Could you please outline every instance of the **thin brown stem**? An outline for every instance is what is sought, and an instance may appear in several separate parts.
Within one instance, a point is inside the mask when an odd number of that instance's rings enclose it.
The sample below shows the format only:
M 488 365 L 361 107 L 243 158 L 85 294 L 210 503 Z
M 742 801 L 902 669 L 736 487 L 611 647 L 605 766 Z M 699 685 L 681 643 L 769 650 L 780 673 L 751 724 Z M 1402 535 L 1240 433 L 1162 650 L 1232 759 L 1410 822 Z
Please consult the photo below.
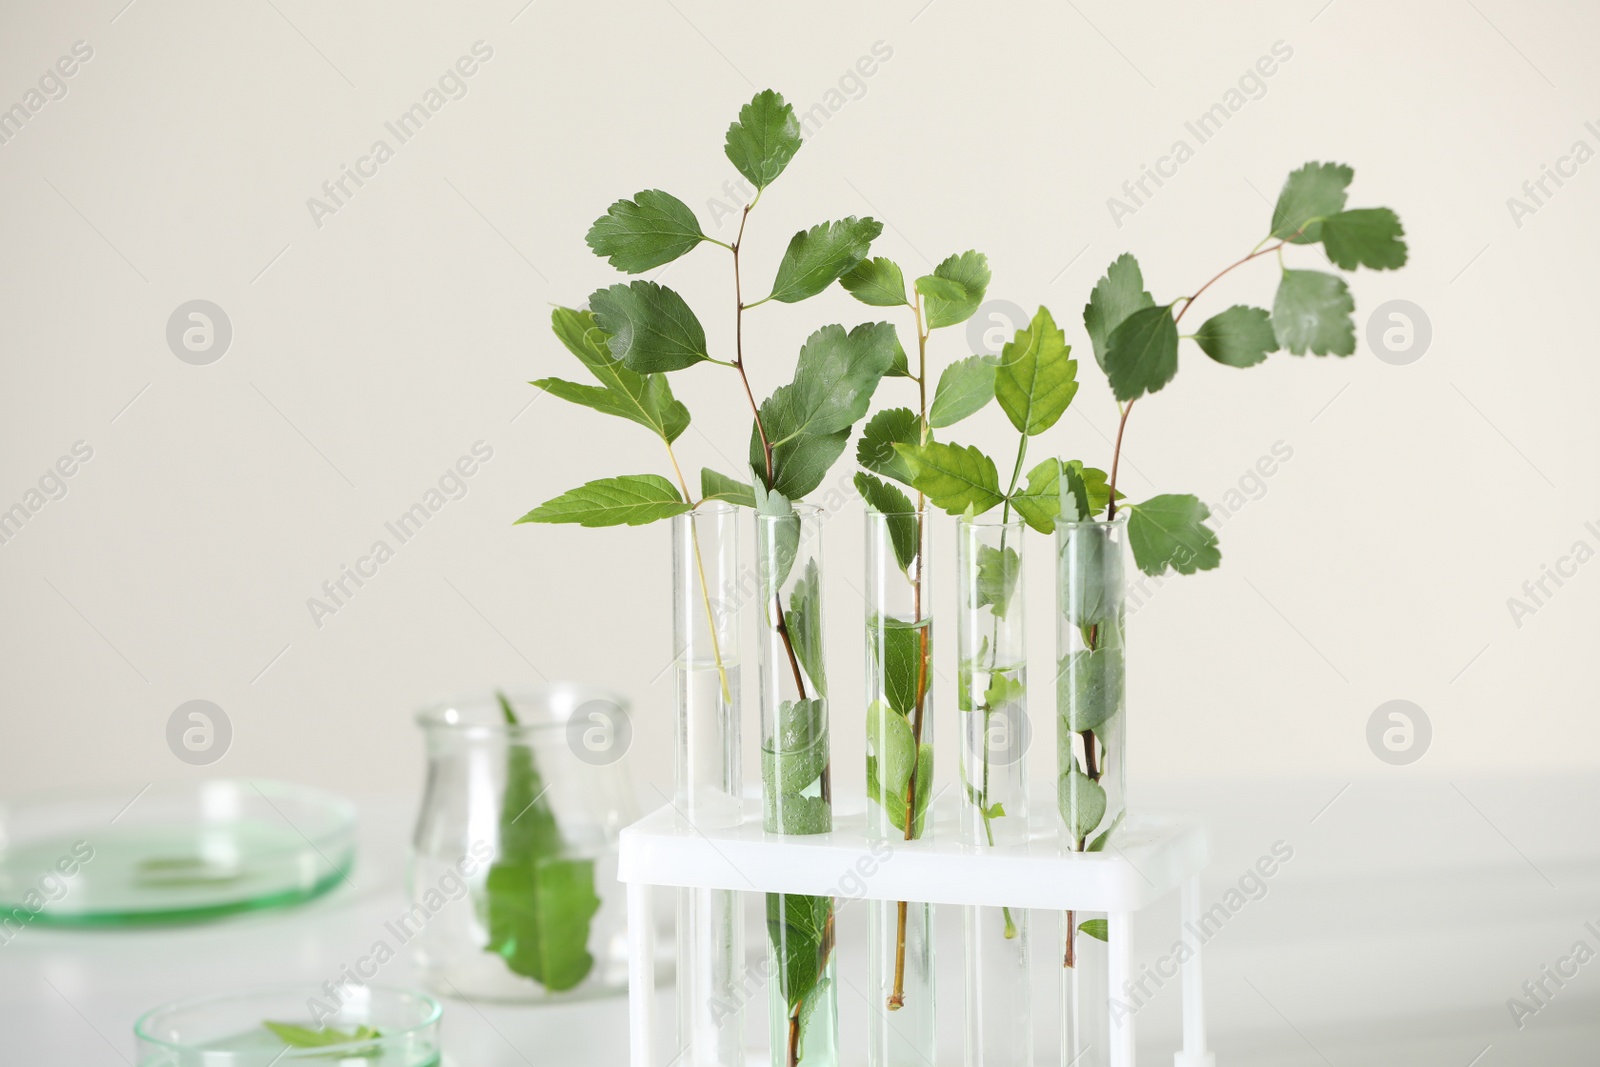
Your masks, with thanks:
M 907 788 L 903 840 L 915 840 L 915 819 L 919 784 L 918 777 L 928 682 L 927 676 L 930 637 L 928 625 L 923 625 L 923 589 L 922 576 L 925 571 L 925 533 L 923 523 L 925 496 L 920 490 L 917 495 L 917 518 L 918 545 L 916 577 L 912 580 L 914 621 L 920 625 L 918 680 L 912 720 L 914 761 Z M 926 351 L 929 332 L 923 324 L 920 292 L 913 307 L 918 345 L 919 441 L 926 444 L 930 431 L 927 415 L 927 366 Z M 900 900 L 897 906 L 895 967 L 892 991 L 886 1007 L 892 1011 L 903 1007 L 908 903 Z
M 1067 931 L 1065 939 L 1064 962 L 1063 967 L 1068 968 L 1075 968 L 1075 932 L 1076 928 L 1075 911 L 1069 909 L 1066 913 Z
M 1286 242 L 1281 241 L 1275 245 L 1263 248 L 1259 247 L 1220 271 L 1189 296 L 1180 298 L 1184 303 L 1174 316 L 1174 324 L 1178 323 L 1199 298 L 1210 286 L 1235 269 L 1261 256 L 1280 251 Z M 1116 487 L 1124 430 L 1134 402 L 1130 400 L 1122 412 L 1115 444 L 1109 489 L 1111 497 L 1107 509 L 1107 522 L 1114 518 L 1116 510 Z

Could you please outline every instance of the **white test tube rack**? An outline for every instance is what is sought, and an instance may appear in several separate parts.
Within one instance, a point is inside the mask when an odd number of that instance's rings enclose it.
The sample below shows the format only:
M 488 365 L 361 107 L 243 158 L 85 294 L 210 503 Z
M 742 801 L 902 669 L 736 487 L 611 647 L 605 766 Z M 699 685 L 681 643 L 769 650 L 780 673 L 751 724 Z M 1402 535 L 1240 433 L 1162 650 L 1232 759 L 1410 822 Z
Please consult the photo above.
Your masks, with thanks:
M 1099 853 L 1063 853 L 1055 824 L 1035 817 L 1028 844 L 982 848 L 961 843 L 954 804 L 935 802 L 933 833 L 921 841 L 891 841 L 892 856 L 879 860 L 860 897 L 879 900 L 1107 913 L 1109 976 L 1114 997 L 1133 976 L 1133 915 L 1177 889 L 1181 894 L 1180 922 L 1193 926 L 1199 919 L 1198 877 L 1208 861 L 1205 829 L 1194 819 L 1164 815 L 1131 815 L 1119 830 L 1115 847 Z M 699 830 L 666 805 L 620 831 L 619 879 L 628 886 L 630 1067 L 665 1067 L 654 1062 L 655 972 L 652 899 L 653 887 L 722 889 L 753 893 L 834 895 L 870 849 L 882 850 L 886 842 L 867 839 L 864 814 L 836 814 L 832 833 L 810 836 L 783 836 L 764 833 L 758 801 L 749 801 L 745 819 L 738 828 Z M 1179 930 L 1193 952 L 1181 965 L 1183 1049 L 1174 1055 L 1175 1067 L 1214 1067 L 1214 1057 L 1207 1049 L 1201 971 L 1201 947 L 1184 929 Z M 1110 1067 L 1135 1067 L 1134 1019 L 1112 1013 Z

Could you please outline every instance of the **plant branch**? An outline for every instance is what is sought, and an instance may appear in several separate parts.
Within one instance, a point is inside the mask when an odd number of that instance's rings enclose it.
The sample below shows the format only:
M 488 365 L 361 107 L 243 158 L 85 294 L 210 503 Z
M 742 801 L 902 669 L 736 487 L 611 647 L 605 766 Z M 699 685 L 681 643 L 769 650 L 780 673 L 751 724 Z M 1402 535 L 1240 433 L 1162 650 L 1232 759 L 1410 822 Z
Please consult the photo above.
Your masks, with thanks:
M 721 652 L 711 600 L 704 562 L 697 529 L 692 516 L 689 521 L 691 537 L 702 596 L 708 624 L 708 632 L 712 645 L 724 702 L 731 704 L 732 696 L 726 669 Z M 690 499 L 691 494 L 687 483 L 670 442 L 662 438 L 685 500 Z

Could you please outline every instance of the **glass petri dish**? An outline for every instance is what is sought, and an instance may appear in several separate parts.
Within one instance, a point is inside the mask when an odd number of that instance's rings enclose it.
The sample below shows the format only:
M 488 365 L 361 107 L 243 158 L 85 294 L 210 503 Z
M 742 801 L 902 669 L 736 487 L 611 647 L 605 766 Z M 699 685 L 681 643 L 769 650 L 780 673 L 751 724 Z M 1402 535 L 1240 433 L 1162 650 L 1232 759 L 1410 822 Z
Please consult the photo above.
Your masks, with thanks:
M 138 1067 L 260 1067 L 311 1063 L 334 1067 L 439 1067 L 441 1004 L 427 994 L 377 986 L 341 985 L 329 990 L 306 982 L 179 1001 L 144 1013 L 134 1024 Z M 267 1026 L 268 1022 L 305 1031 L 327 1043 L 309 1047 L 291 1043 Z
M 312 899 L 345 880 L 354 861 L 356 812 L 349 801 L 316 789 L 267 781 L 215 779 L 98 791 L 52 791 L 0 801 L 0 911 L 13 925 L 112 926 L 199 921 L 239 912 L 287 906 Z

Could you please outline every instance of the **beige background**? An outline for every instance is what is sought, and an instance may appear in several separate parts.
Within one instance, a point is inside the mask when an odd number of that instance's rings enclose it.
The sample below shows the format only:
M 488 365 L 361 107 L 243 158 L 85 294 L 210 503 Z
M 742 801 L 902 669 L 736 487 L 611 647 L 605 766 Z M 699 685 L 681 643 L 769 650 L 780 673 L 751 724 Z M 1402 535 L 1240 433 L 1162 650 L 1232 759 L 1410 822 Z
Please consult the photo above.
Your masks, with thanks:
M 1158 296 L 1188 291 L 1259 238 L 1285 173 L 1310 158 L 1355 165 L 1352 202 L 1398 208 L 1414 252 L 1405 271 L 1355 276 L 1362 347 L 1352 360 L 1274 358 L 1250 373 L 1215 366 L 1186 346 L 1182 374 L 1129 423 L 1130 492 L 1193 491 L 1215 503 L 1281 440 L 1294 454 L 1222 528 L 1224 568 L 1165 588 L 1137 616 L 1132 748 L 1138 781 L 1267 773 L 1476 775 L 1595 764 L 1600 727 L 1592 713 L 1600 565 L 1586 566 L 1519 628 L 1505 603 L 1598 522 L 1590 317 L 1600 164 L 1587 165 L 1518 226 L 1506 202 L 1600 120 L 1592 14 L 1575 5 L 1482 2 L 964 5 L 951 0 L 793 9 L 673 2 L 405 4 L 113 2 L 4 6 L 0 106 L 15 103 L 79 40 L 94 54 L 0 151 L 1 507 L 17 502 L 77 440 L 94 455 L 0 552 L 4 726 L 0 778 L 6 791 L 216 773 L 288 777 L 356 792 L 413 789 L 422 769 L 411 710 L 435 695 L 565 676 L 610 683 L 636 702 L 631 768 L 641 783 L 670 781 L 667 527 L 597 531 L 511 526 L 526 508 L 590 477 L 662 468 L 658 448 L 637 428 L 533 396 L 528 378 L 577 370 L 546 330 L 550 302 L 577 303 L 616 276 L 581 239 L 610 200 L 652 186 L 675 192 L 723 239 L 709 203 L 735 174 L 721 154 L 722 130 L 756 87 L 776 86 L 800 107 L 836 105 L 750 221 L 747 274 L 759 288 L 796 228 L 854 212 L 886 221 L 877 249 L 916 273 L 968 246 L 991 256 L 994 298 L 1053 309 L 1084 358 L 1074 410 L 1036 447 L 1106 465 L 1115 413 L 1078 316 L 1089 286 L 1119 251 L 1134 250 Z M 306 604 L 479 440 L 494 456 L 337 614 L 315 625 Z M 1151 200 L 1116 225 L 1106 204 L 1278 42 L 1293 55 Z M 759 393 L 784 381 L 799 340 L 820 322 L 877 317 L 837 290 L 812 302 L 751 312 L 747 345 Z M 859 686 L 860 520 L 852 502 L 830 528 L 829 647 L 841 695 Z M 730 372 L 703 366 L 674 378 L 698 418 L 682 447 L 689 466 L 741 456 L 749 420 Z M 1373 708 L 1394 697 L 1418 702 L 1435 732 L 1424 762 L 1397 772 L 1374 759 L 1363 732 Z M 177 762 L 163 732 L 175 706 L 198 697 L 224 707 L 235 732 L 227 757 L 204 771 Z M 1368 312 L 1391 298 L 1415 302 L 1432 322 L 1432 347 L 1409 366 L 1380 363 L 1364 342 Z M 232 320 L 232 347 L 208 367 L 175 359 L 163 335 L 173 309 L 196 297 L 217 302 Z M 669 269 L 726 356 L 732 331 L 727 263 L 710 245 Z M 384 130 L 480 40 L 493 54 L 408 144 Z M 396 154 L 319 227 L 306 202 L 382 137 Z M 1264 262 L 1215 288 L 1206 306 L 1271 301 L 1272 268 Z M 1043 657 L 1053 641 L 1043 551 L 1031 576 L 1033 637 Z M 956 435 L 1008 455 L 1012 434 L 992 409 Z M 860 765 L 850 701 L 835 706 L 838 760 Z M 971 353 L 962 329 L 935 338 L 936 364 Z M 867 79 L 846 76 L 876 45 L 890 54 Z
M 1280 439 L 1294 455 L 1222 529 L 1224 569 L 1163 590 L 1133 626 L 1139 654 L 1132 745 L 1139 777 L 1270 769 L 1372 772 L 1364 722 L 1381 701 L 1404 696 L 1427 710 L 1436 734 L 1423 768 L 1461 773 L 1595 762 L 1593 622 L 1600 580 L 1585 569 L 1518 629 L 1505 602 L 1600 520 L 1590 408 L 1597 384 L 1588 328 L 1599 165 L 1584 168 L 1518 228 L 1505 202 L 1600 119 L 1582 9 L 1465 3 L 1150 5 L 809 5 L 805 13 L 700 3 L 390 5 L 135 3 L 6 6 L 0 102 L 9 106 L 80 39 L 94 55 L 0 152 L 0 337 L 5 345 L 0 503 L 9 507 L 79 439 L 94 455 L 0 552 L 6 789 L 189 775 L 164 744 L 165 719 L 181 701 L 204 697 L 226 709 L 236 734 L 219 773 L 289 776 L 358 791 L 414 781 L 421 768 L 409 711 L 432 695 L 563 676 L 607 681 L 637 702 L 636 774 L 670 779 L 666 527 L 597 531 L 510 526 L 531 505 L 589 477 L 661 467 L 644 431 L 531 395 L 528 378 L 575 369 L 546 330 L 547 304 L 578 302 L 616 275 L 583 246 L 585 228 L 614 198 L 661 186 L 697 208 L 707 229 L 731 171 L 721 133 L 754 87 L 776 86 L 800 106 L 838 104 L 751 220 L 748 275 L 767 278 L 793 230 L 841 214 L 872 213 L 888 225 L 876 248 L 919 274 L 948 253 L 976 246 L 992 258 L 992 297 L 1052 308 L 1085 359 L 1076 405 L 1040 446 L 1105 465 L 1115 413 L 1080 324 L 1086 290 L 1117 252 L 1134 250 L 1158 296 L 1188 290 L 1257 240 L 1286 171 L 1311 158 L 1354 164 L 1353 203 L 1394 205 L 1406 222 L 1413 260 L 1403 272 L 1357 275 L 1358 320 L 1389 298 L 1414 301 L 1432 321 L 1433 344 L 1418 363 L 1316 360 L 1277 356 L 1249 374 L 1215 366 L 1187 347 L 1181 376 L 1130 422 L 1128 489 L 1222 496 Z M 306 603 L 480 439 L 494 459 L 336 615 L 315 626 Z M 1119 229 L 1105 202 L 1161 155 L 1278 40 L 1294 52 L 1252 99 Z M 837 290 L 806 304 L 751 313 L 750 356 L 758 391 L 778 385 L 810 327 L 874 316 Z M 698 415 L 683 448 L 693 466 L 741 455 L 748 420 L 729 372 L 703 366 L 674 379 Z M 832 529 L 830 643 L 841 694 L 859 678 L 859 524 L 854 503 Z M 172 309 L 196 297 L 217 302 L 233 322 L 232 347 L 209 367 L 180 363 L 163 339 Z M 723 252 L 707 245 L 669 271 L 727 354 L 731 299 Z M 384 130 L 479 40 L 494 54 L 408 144 Z M 384 137 L 395 156 L 319 228 L 305 203 Z M 1271 301 L 1272 269 L 1264 263 L 1215 289 L 1210 306 Z M 1051 641 L 1042 552 L 1030 585 L 1040 651 Z M 1009 450 L 1009 431 L 992 410 L 959 436 Z M 840 80 L 879 42 L 891 55 L 869 78 Z M 937 363 L 970 353 L 957 329 L 935 337 Z M 838 729 L 841 760 L 860 747 L 851 729 Z

